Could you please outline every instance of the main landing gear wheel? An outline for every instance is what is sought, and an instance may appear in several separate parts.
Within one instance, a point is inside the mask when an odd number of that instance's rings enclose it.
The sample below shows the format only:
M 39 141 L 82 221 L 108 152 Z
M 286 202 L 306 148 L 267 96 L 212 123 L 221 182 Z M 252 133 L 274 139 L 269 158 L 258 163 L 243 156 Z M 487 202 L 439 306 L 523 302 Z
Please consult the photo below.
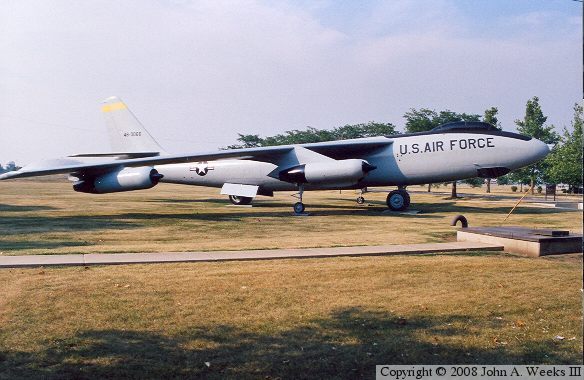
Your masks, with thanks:
M 408 193 L 404 190 L 396 190 L 392 191 L 388 194 L 386 202 L 389 208 L 393 211 L 402 211 L 408 208 L 410 203 L 410 198 Z
M 304 185 L 302 184 L 298 184 L 298 193 L 292 196 L 296 197 L 299 201 L 294 204 L 293 208 L 295 215 L 304 215 L 305 207 L 305 206 L 302 201 L 304 189 Z
M 365 198 L 361 196 L 359 196 L 359 198 L 358 196 L 356 200 L 357 202 L 357 203 L 361 205 L 365 203 Z
M 248 205 L 252 203 L 253 198 L 249 197 L 238 196 L 234 195 L 229 195 L 229 199 L 232 204 L 237 205 Z
M 295 213 L 297 214 L 301 214 L 304 212 L 305 208 L 304 204 L 301 202 L 296 202 L 293 207 Z

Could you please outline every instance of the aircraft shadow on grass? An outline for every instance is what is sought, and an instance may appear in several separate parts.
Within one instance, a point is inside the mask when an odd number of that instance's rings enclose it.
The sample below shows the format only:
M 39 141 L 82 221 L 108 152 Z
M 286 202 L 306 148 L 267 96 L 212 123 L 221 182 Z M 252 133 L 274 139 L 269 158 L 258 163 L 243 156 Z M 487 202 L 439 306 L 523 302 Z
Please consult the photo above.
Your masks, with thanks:
M 36 240 L 32 241 L 6 240 L 2 239 L 4 240 L 0 240 L 0 250 L 8 251 L 15 250 L 19 250 L 42 249 L 48 250 L 67 247 L 76 247 L 89 246 L 93 244 L 83 241 L 59 240 Z
M 25 233 L 65 232 L 132 229 L 154 224 L 146 221 L 159 220 L 173 220 L 177 222 L 186 221 L 235 222 L 244 221 L 248 218 L 292 218 L 291 212 L 284 212 L 280 210 L 271 211 L 271 207 L 259 207 L 255 208 L 233 207 L 220 212 L 208 212 L 204 209 L 183 210 L 183 212 L 166 213 L 162 210 L 154 213 L 149 211 L 103 215 L 85 215 L 47 216 L 34 214 L 13 216 L 4 214 L 0 219 L 0 227 L 3 231 L 3 235 L 20 235 Z M 329 206 L 309 212 L 313 216 L 379 216 L 383 210 L 371 208 L 365 209 Z M 415 217 L 428 218 L 437 218 L 440 216 L 428 215 L 418 215 Z
M 4 216 L 0 217 L 0 227 L 3 236 L 36 233 L 59 232 L 68 232 L 115 229 L 116 230 L 142 227 L 138 224 L 118 219 L 123 219 L 123 217 L 118 215 L 104 215 L 88 216 L 84 215 L 62 216 L 40 216 L 35 214 L 28 216 Z
M 472 331 L 452 326 L 473 324 L 472 318 L 463 315 L 437 316 L 420 316 L 406 321 L 392 314 L 368 311 L 358 308 L 346 308 L 337 311 L 325 318 L 307 321 L 301 326 L 265 333 L 252 332 L 232 325 L 197 326 L 171 334 L 131 330 L 83 330 L 73 336 L 52 338 L 40 352 L 15 351 L 4 348 L 0 353 L 0 378 L 86 379 L 93 378 L 198 378 L 370 378 L 374 376 L 376 364 L 438 364 L 442 363 L 473 364 L 540 364 L 544 363 L 569 364 L 582 362 L 576 349 L 571 351 L 548 340 L 525 340 L 514 351 L 491 342 L 485 347 L 464 347 L 447 342 L 448 337 L 473 335 Z M 210 348 L 193 348 L 202 345 Z
M 317 213 L 320 215 L 328 215 L 329 210 L 343 210 L 346 214 L 365 213 L 369 212 L 376 213 L 386 211 L 387 207 L 385 201 L 373 200 L 366 200 L 367 206 L 356 206 L 354 200 L 350 199 L 327 198 L 313 204 L 308 203 L 308 213 Z M 452 201 L 450 202 L 422 203 L 412 203 L 411 208 L 422 212 L 414 216 L 423 218 L 429 216 L 423 214 L 450 213 L 456 212 L 461 213 L 482 213 L 506 215 L 511 210 L 512 206 L 487 207 L 469 206 Z M 219 206 L 229 204 L 223 199 L 214 198 L 212 199 L 161 199 L 151 200 L 148 202 L 161 203 L 206 203 L 215 204 Z M 525 215 L 530 214 L 538 215 L 541 214 L 552 214 L 570 212 L 566 210 L 551 208 L 545 208 L 525 207 L 521 204 L 512 213 Z M 260 210 L 274 208 L 285 208 L 290 207 L 288 203 L 276 201 L 266 201 L 254 202 L 253 209 Z M 332 201 L 346 201 L 348 204 L 333 204 L 319 203 L 327 200 Z M 279 212 L 277 216 L 287 217 L 291 214 L 287 212 Z M 259 216 L 252 211 L 248 212 L 250 217 Z M 391 213 L 394 215 L 403 215 L 398 213 Z M 338 215 L 341 213 L 332 213 L 332 215 Z M 192 212 L 198 212 L 194 208 Z
M 291 213 L 275 209 L 283 206 L 283 203 L 265 203 L 257 206 L 252 209 L 235 207 L 226 209 L 222 212 L 209 212 L 204 209 L 195 208 L 181 212 L 168 213 L 162 212 L 139 212 L 104 215 L 90 215 L 46 216 L 34 214 L 28 215 L 3 215 L 0 219 L 0 227 L 3 231 L 4 236 L 28 233 L 65 232 L 133 229 L 141 228 L 153 224 L 147 221 L 154 220 L 174 220 L 178 222 L 198 221 L 219 222 L 237 222 L 244 221 L 248 218 L 292 218 Z M 445 213 L 476 214 L 499 214 L 503 217 L 510 211 L 510 207 L 479 207 L 462 205 L 452 202 L 436 204 L 416 204 L 412 207 L 421 211 L 417 215 L 404 215 L 397 213 L 383 213 L 384 207 L 347 207 L 340 205 L 315 205 L 314 210 L 308 212 L 312 216 L 358 216 L 362 217 L 383 215 L 389 218 L 396 217 L 407 217 L 408 219 L 443 218 Z M 525 207 L 514 210 L 514 215 L 530 215 L 539 216 L 567 212 L 562 210 Z M 27 206 L 17 206 L 26 208 Z
M 231 205 L 223 199 L 195 199 L 191 200 L 183 199 L 179 200 L 171 199 L 158 199 L 148 201 L 148 202 L 173 204 L 172 203 L 184 204 L 211 203 L 219 206 L 231 207 L 229 214 L 225 213 L 206 213 L 204 209 L 199 209 L 193 208 L 192 211 L 197 218 L 213 220 L 224 220 L 224 218 L 238 220 L 248 217 L 252 218 L 265 217 L 289 218 L 292 213 L 288 211 L 290 204 L 285 202 L 265 200 L 253 203 L 253 208 L 251 209 L 247 206 L 235 206 Z M 385 203 L 376 201 L 367 202 L 368 206 L 357 206 L 354 200 L 345 199 L 346 204 L 328 204 L 316 202 L 314 204 L 308 203 L 307 214 L 314 216 L 337 216 L 350 215 L 371 216 L 388 215 L 414 217 L 414 213 L 410 215 L 393 212 L 389 213 Z M 420 218 L 439 218 L 439 216 L 418 214 L 415 217 Z M 272 212 L 266 211 L 272 209 L 282 209 L 283 207 L 285 211 L 280 210 Z M 186 214 L 175 214 L 178 216 L 182 215 L 189 220 L 190 216 Z M 168 214 L 159 214 L 163 218 Z M 338 201 L 340 199 L 332 198 L 330 199 Z M 244 212 L 240 210 L 249 210 Z
M 222 198 L 220 199 L 216 198 L 204 199 L 176 199 L 166 198 L 164 199 L 156 199 L 150 200 L 147 202 L 160 203 L 191 203 L 195 204 L 200 203 L 208 203 L 217 205 L 218 207 L 225 206 L 239 207 L 244 208 L 249 206 L 236 206 L 232 205 L 226 200 Z M 281 214 L 286 215 L 290 215 L 288 210 L 292 202 L 285 202 L 277 200 L 263 199 L 261 200 L 257 200 L 253 202 L 253 208 L 267 209 L 268 208 L 285 208 L 286 210 Z M 356 204 L 354 200 L 344 205 L 336 205 L 323 203 L 320 199 L 312 204 L 307 200 L 307 205 L 315 209 L 347 209 L 352 208 L 358 210 L 363 210 L 363 207 L 352 207 Z M 383 203 L 380 202 L 377 204 L 385 209 L 388 207 Z M 334 198 L 326 199 L 327 200 L 339 201 L 339 199 Z
M 180 204 L 185 203 L 187 204 L 192 203 L 196 204 L 199 203 L 203 203 L 216 204 L 219 206 L 223 204 L 227 205 L 229 202 L 224 199 L 213 198 L 195 199 L 184 199 L 162 198 L 157 199 L 151 199 L 146 201 L 152 203 L 178 203 Z
M 0 212 L 23 212 L 38 211 L 42 211 L 55 210 L 55 208 L 50 206 L 34 206 L 30 205 L 26 206 L 19 205 L 1 204 L 0 205 Z

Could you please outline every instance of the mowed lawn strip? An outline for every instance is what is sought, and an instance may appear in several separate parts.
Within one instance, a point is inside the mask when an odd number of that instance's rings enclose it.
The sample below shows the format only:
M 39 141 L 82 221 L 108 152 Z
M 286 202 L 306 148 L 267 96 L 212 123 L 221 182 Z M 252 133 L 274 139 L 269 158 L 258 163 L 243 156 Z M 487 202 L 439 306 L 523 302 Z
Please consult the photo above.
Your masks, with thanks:
M 372 377 L 376 364 L 424 363 L 537 364 L 582 363 L 582 255 L 559 259 L 530 259 L 495 253 L 470 254 L 287 260 L 264 262 L 237 262 L 1 270 L 0 277 L 0 378 L 94 378 L 105 377 L 162 378 L 204 376 L 215 378 L 291 378 Z
M 470 198 L 450 200 L 441 195 L 412 193 L 412 209 L 421 211 L 416 215 L 404 215 L 386 212 L 385 193 L 368 193 L 366 205 L 356 205 L 354 191 L 329 191 L 307 192 L 304 197 L 310 217 L 292 217 L 292 193 L 277 193 L 274 198 L 258 197 L 253 208 L 230 206 L 226 196 L 219 195 L 219 189 L 176 185 L 161 184 L 150 190 L 100 195 L 75 193 L 67 181 L 47 181 L 20 180 L 0 182 L 0 255 L 43 254 L 196 251 L 319 247 L 423 243 L 455 240 L 455 229 L 449 225 L 454 215 L 463 214 L 468 218 L 471 226 L 500 225 L 515 203 L 514 199 L 497 200 Z M 564 211 L 520 205 L 505 225 L 520 225 L 537 228 L 562 228 L 577 232 L 582 232 L 582 211 Z M 422 187 L 411 187 L 418 191 Z

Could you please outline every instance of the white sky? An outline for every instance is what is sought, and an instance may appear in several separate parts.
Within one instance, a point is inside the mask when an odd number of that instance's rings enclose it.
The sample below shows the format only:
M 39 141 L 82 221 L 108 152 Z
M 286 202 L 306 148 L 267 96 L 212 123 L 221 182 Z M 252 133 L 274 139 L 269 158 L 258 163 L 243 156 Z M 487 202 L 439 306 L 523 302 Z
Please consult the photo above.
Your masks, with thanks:
M 526 100 L 537 94 L 550 123 L 560 127 L 570 124 L 573 104 L 582 98 L 582 4 L 568 0 L 428 1 L 186 1 L 7 1 L 0 2 L 0 164 L 12 160 L 22 165 L 36 160 L 83 152 L 102 152 L 110 149 L 99 106 L 102 99 L 115 94 L 123 99 L 161 145 L 171 152 L 210 150 L 236 142 L 237 132 L 269 135 L 309 126 L 324 128 L 369 121 L 390 122 L 403 129 L 403 115 L 411 106 L 480 114 L 489 106 L 498 106 L 503 129 L 514 130 L 514 120 L 523 116 Z

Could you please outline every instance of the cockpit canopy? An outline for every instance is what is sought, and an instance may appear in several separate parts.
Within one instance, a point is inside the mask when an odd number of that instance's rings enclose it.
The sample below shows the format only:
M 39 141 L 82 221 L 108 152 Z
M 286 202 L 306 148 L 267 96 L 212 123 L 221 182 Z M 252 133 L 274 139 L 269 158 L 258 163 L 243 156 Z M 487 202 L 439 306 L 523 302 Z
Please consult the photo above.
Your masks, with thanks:
M 460 130 L 469 131 L 477 131 L 475 132 L 484 131 L 498 131 L 498 128 L 491 124 L 485 122 L 473 121 L 468 122 L 466 121 L 461 121 L 457 122 L 452 122 L 441 125 L 432 129 L 432 131 L 442 132 L 449 131 L 462 131 Z

